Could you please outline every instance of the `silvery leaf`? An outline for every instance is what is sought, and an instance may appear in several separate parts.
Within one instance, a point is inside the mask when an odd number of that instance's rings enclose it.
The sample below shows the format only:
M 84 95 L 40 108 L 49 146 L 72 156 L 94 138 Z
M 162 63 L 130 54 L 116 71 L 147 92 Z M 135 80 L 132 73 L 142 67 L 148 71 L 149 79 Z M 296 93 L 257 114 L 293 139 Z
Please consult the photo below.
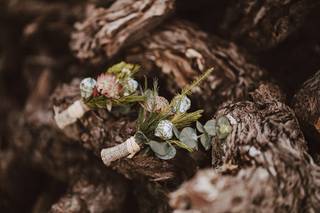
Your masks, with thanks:
M 205 130 L 202 124 L 198 121 L 196 121 L 196 127 L 199 132 L 203 133 Z
M 197 135 L 195 129 L 194 129 L 190 127 L 186 127 L 181 131 L 179 139 L 181 142 L 185 144 L 189 147 L 193 149 L 197 149 Z
M 206 151 L 210 148 L 211 144 L 211 138 L 210 136 L 206 134 L 202 134 L 200 137 L 200 141 L 202 145 L 205 149 Z
M 179 139 L 180 137 L 180 133 L 178 129 L 174 126 L 173 125 L 173 130 L 175 137 Z
M 148 142 L 148 144 L 154 153 L 160 156 L 164 156 L 168 154 L 170 150 L 170 145 L 167 143 L 163 142 L 159 142 L 152 140 Z
M 178 112 L 180 113 L 184 113 L 188 111 L 190 109 L 191 105 L 191 100 L 186 96 L 181 96 L 181 95 L 177 97 L 173 100 L 173 109 L 172 109 L 174 113 Z
M 159 158 L 164 160 L 168 160 L 174 158 L 176 154 L 176 150 L 174 146 L 168 144 L 169 148 L 168 149 L 168 153 L 165 155 L 160 155 L 156 153 L 154 154 Z
M 88 98 L 92 95 L 93 91 L 94 88 L 96 84 L 96 80 L 95 80 L 92 78 L 87 78 L 83 79 L 80 83 L 80 93 L 82 98 L 86 99 Z
M 168 140 L 172 138 L 173 136 L 173 124 L 168 120 L 161 120 L 157 126 L 155 130 L 155 134 L 154 135 L 164 140 Z
M 204 126 L 205 131 L 208 135 L 213 136 L 217 135 L 216 134 L 216 121 L 214 119 L 210 119 L 212 120 L 207 121 L 205 125 Z
M 232 127 L 230 123 L 228 118 L 224 116 L 220 117 L 217 121 L 217 132 L 219 139 L 224 139 L 231 133 L 232 129 Z
M 138 85 L 139 85 L 137 81 L 131 78 L 129 78 L 127 83 L 126 88 L 128 91 L 128 93 L 132 93 L 136 91 L 138 87 Z

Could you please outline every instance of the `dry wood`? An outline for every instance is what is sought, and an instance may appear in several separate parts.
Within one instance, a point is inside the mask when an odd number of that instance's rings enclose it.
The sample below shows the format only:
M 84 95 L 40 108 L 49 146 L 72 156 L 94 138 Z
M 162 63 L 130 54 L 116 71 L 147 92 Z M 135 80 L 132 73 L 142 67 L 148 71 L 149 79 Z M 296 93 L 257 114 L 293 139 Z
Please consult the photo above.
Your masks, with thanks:
M 160 95 L 169 98 L 206 69 L 212 66 L 217 69 L 201 87 L 195 89 L 192 101 L 194 109 L 203 108 L 207 111 L 205 119 L 226 115 L 232 124 L 232 134 L 223 141 L 213 140 L 212 162 L 216 168 L 200 171 L 192 180 L 187 182 L 171 195 L 171 206 L 178 212 L 319 212 L 320 169 L 307 154 L 306 143 L 292 109 L 284 104 L 285 99 L 279 89 L 272 84 L 260 82 L 270 80 L 264 69 L 260 68 L 243 49 L 260 51 L 258 55 L 252 55 L 284 86 L 290 97 L 304 79 L 311 77 L 296 94 L 292 105 L 306 136 L 311 154 L 319 153 L 319 74 L 310 76 L 319 66 L 318 10 L 320 3 L 315 0 L 221 1 L 199 0 L 73 0 L 69 1 L 53 0 L 2 0 L 0 4 L 0 128 L 0 209 L 5 212 L 46 212 L 54 201 L 51 212 L 128 212 L 171 212 L 167 195 L 196 173 L 199 167 L 207 167 L 211 161 L 211 154 L 202 150 L 189 154 L 180 150 L 175 159 L 168 161 L 160 160 L 144 149 L 131 159 L 127 158 L 111 163 L 110 169 L 103 164 L 99 154 L 102 149 L 119 145 L 135 133 L 137 113 L 135 106 L 126 114 L 114 108 L 112 114 L 103 109 L 89 112 L 82 118 L 62 131 L 55 125 L 52 105 L 64 110 L 79 97 L 79 79 L 58 88 L 50 99 L 57 82 L 68 82 L 75 77 L 92 76 L 105 69 L 105 65 L 124 60 L 142 64 L 149 81 L 154 77 L 159 79 Z M 171 19 L 167 19 L 173 12 L 173 4 L 177 1 L 177 11 Z M 60 192 L 50 189 L 59 185 Z
M 55 213 L 62 213 L 66 212 L 75 213 L 82 213 L 89 212 L 93 213 L 114 212 L 119 212 L 125 208 L 124 202 L 126 198 L 126 187 L 121 180 L 115 178 L 105 177 L 101 174 L 98 178 L 94 179 L 91 177 L 82 178 L 75 182 L 64 196 L 60 198 L 58 202 L 53 205 L 50 212 Z
M 170 205 L 180 213 L 200 212 L 204 213 L 215 212 L 219 213 L 226 212 L 308 212 L 316 212 L 320 209 L 319 202 L 319 177 L 320 168 L 311 161 L 298 159 L 292 156 L 292 153 L 288 153 L 286 149 L 278 149 L 276 154 L 284 157 L 278 160 L 283 160 L 283 163 L 278 161 L 279 165 L 271 168 L 278 169 L 276 173 L 270 173 L 269 168 L 259 167 L 250 167 L 242 169 L 234 175 L 226 173 L 222 173 L 212 170 L 200 170 L 192 180 L 184 184 L 175 192 L 171 194 Z M 285 173 L 279 174 L 279 170 Z M 290 164 L 290 168 L 286 167 Z
M 187 210 L 188 206 L 194 209 L 203 212 L 240 212 L 244 211 L 275 212 L 315 212 L 320 209 L 319 200 L 320 169 L 306 153 L 306 145 L 303 135 L 293 112 L 289 107 L 279 101 L 279 98 L 271 96 L 267 97 L 262 95 L 264 98 L 253 102 L 247 101 L 227 104 L 217 111 L 216 116 L 227 115 L 234 129 L 224 141 L 214 141 L 219 143 L 223 151 L 221 157 L 222 167 L 217 167 L 223 171 L 217 172 L 210 170 L 201 172 L 192 180 L 184 185 L 178 190 L 172 194 L 171 204 L 174 208 Z M 261 97 L 261 94 L 271 94 L 270 86 L 260 86 L 253 97 Z M 213 149 L 213 159 L 217 157 L 215 153 Z
M 125 54 L 127 60 L 133 62 L 141 64 L 146 71 L 148 76 L 160 78 L 160 82 L 167 86 L 162 86 L 168 93 L 175 94 L 181 88 L 192 81 L 201 73 L 213 66 L 215 69 L 209 78 L 201 85 L 201 89 L 196 90 L 193 96 L 193 103 L 196 108 L 203 108 L 207 114 L 212 114 L 222 102 L 233 100 L 241 100 L 245 99 L 258 82 L 266 78 L 265 71 L 253 63 L 250 56 L 233 43 L 227 42 L 217 37 L 209 35 L 190 23 L 185 21 L 177 20 L 170 20 L 159 27 L 137 45 L 126 51 Z
M 309 143 L 310 149 L 312 153 L 316 154 L 318 160 L 320 160 L 319 156 L 320 152 L 320 70 L 309 79 L 305 82 L 295 95 L 292 105 L 295 112 L 301 124 L 304 131 L 310 139 Z
M 58 129 L 54 127 L 53 112 L 49 107 L 48 94 L 51 91 L 49 81 L 51 80 L 47 72 L 43 72 L 38 81 L 38 84 L 29 98 L 25 112 L 13 112 L 10 120 L 11 124 L 9 141 L 11 141 L 10 147 L 23 163 L 39 169 L 60 180 L 70 184 L 70 191 L 59 200 L 52 208 L 52 212 L 71 212 L 75 209 L 81 212 L 93 212 L 116 211 L 122 208 L 124 202 L 127 194 L 127 182 L 124 178 L 105 168 L 99 159 L 84 149 L 77 143 L 71 141 L 64 136 Z M 77 205 L 82 205 L 80 210 Z
M 221 24 L 221 28 L 224 33 L 251 48 L 255 50 L 265 50 L 276 46 L 283 41 L 290 35 L 299 29 L 304 23 L 307 17 L 314 8 L 319 8 L 319 2 L 316 0 L 303 0 L 299 1 L 291 0 L 285 1 L 273 0 L 269 1 L 241 0 L 234 1 L 227 7 L 226 14 Z
M 108 58 L 115 56 L 121 49 L 144 36 L 145 32 L 155 27 L 172 13 L 174 1 L 168 0 L 118 0 L 107 9 L 99 7 L 88 6 L 85 20 L 75 24 L 76 31 L 72 35 L 71 48 L 79 59 L 88 59 L 93 63 L 100 62 Z

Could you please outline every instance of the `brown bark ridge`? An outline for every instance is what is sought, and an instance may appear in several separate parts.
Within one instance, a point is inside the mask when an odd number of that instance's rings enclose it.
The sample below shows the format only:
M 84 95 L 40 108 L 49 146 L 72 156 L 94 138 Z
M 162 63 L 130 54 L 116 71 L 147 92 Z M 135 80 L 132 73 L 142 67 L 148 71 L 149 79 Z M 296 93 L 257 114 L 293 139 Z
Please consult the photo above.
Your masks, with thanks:
M 11 148 L 23 159 L 37 165 L 56 178 L 63 180 L 67 180 L 71 177 L 75 177 L 85 170 L 85 167 L 97 170 L 97 163 L 94 163 L 96 159 L 89 152 L 85 152 L 78 144 L 65 137 L 60 131 L 51 127 L 54 125 L 53 112 L 49 105 L 48 97 L 51 91 L 51 86 L 52 76 L 49 71 L 43 71 L 38 78 L 32 92 L 29 96 L 26 103 L 25 108 L 22 112 L 16 110 L 11 112 L 9 118 L 9 132 L 8 134 Z
M 96 181 L 91 177 L 85 177 L 81 178 L 70 186 L 70 188 L 66 194 L 60 198 L 58 202 L 53 205 L 50 212 L 54 213 L 71 212 L 69 213 L 88 212 L 94 213 L 111 212 L 121 212 L 125 205 L 124 203 L 126 196 L 126 186 L 120 181 L 115 178 L 104 177 L 101 173 L 99 177 Z
M 306 143 L 303 134 L 300 129 L 299 124 L 292 109 L 282 102 L 278 100 L 281 96 L 280 93 L 276 93 L 276 89 L 272 92 L 273 85 L 266 86 L 262 84 L 252 93 L 253 101 L 246 101 L 231 103 L 221 107 L 216 113 L 214 117 L 227 116 L 232 124 L 233 129 L 232 132 L 225 141 L 218 142 L 222 145 L 223 153 L 223 163 L 238 164 L 255 164 L 265 160 L 258 154 L 261 150 L 268 159 L 268 146 L 271 144 L 278 144 L 281 146 L 289 148 L 296 152 L 295 154 L 303 158 L 304 152 L 306 152 Z M 269 95 L 275 93 L 277 95 Z
M 183 209 L 187 212 L 188 207 L 203 212 L 241 212 L 245 211 L 256 212 L 316 212 L 320 210 L 319 201 L 320 167 L 314 163 L 312 159 L 306 152 L 306 144 L 293 111 L 287 106 L 280 102 L 278 98 L 265 97 L 265 101 L 245 101 L 227 104 L 217 111 L 216 117 L 224 115 L 228 117 L 232 126 L 232 131 L 224 141 L 219 141 L 222 148 L 222 166 L 217 171 L 207 170 L 199 172 L 194 179 L 186 183 L 171 195 L 171 206 L 176 209 Z M 257 91 L 260 96 L 267 87 L 261 85 Z
M 39 79 L 37 85 L 29 98 L 24 112 L 13 112 L 10 118 L 10 148 L 19 158 L 19 160 L 32 167 L 43 171 L 53 177 L 69 184 L 69 190 L 52 208 L 52 212 L 91 212 L 120 211 L 126 199 L 128 183 L 123 177 L 106 168 L 99 159 L 83 148 L 77 143 L 66 138 L 64 134 L 53 127 L 54 123 L 52 109 L 49 110 L 48 94 L 50 90 L 48 86 L 50 79 L 44 71 Z
M 193 98 L 193 102 L 197 108 L 203 108 L 205 112 L 212 115 L 220 104 L 228 100 L 243 100 L 259 81 L 266 78 L 266 72 L 251 62 L 251 57 L 233 43 L 227 42 L 217 37 L 209 35 L 190 23 L 185 21 L 177 20 L 170 20 L 160 26 L 141 42 L 125 52 L 126 60 L 140 64 L 149 72 L 156 70 L 161 71 L 156 73 L 147 73 L 148 76 L 155 76 L 160 77 L 161 83 L 166 82 L 165 88 L 174 95 L 181 88 L 192 81 L 200 74 L 209 68 L 214 67 L 215 69 L 205 82 L 194 92 Z
M 98 156 L 100 157 L 100 152 L 102 148 L 111 147 L 123 142 L 135 133 L 135 119 L 137 119 L 137 112 L 133 108 L 132 111 L 133 115 L 123 115 L 120 117 L 110 113 L 108 113 L 104 110 L 90 111 L 76 123 L 67 127 L 62 131 L 70 138 L 79 141 L 84 147 L 92 151 Z M 159 159 L 150 153 L 145 153 L 145 149 L 136 154 L 132 159 L 126 158 L 111 163 L 111 167 L 128 178 L 140 179 L 147 178 L 154 181 L 180 180 L 180 181 L 194 174 L 196 167 L 195 161 L 186 153 L 182 151 L 177 153 L 177 155 L 173 160 L 165 161 Z M 75 79 L 70 85 L 65 84 L 57 88 L 51 97 L 53 106 L 60 111 L 64 109 L 74 101 L 80 98 L 79 85 L 79 80 Z
M 311 11 L 319 6 L 319 2 L 315 0 L 303 0 L 299 1 L 291 0 L 285 1 L 273 0 L 269 1 L 241 0 L 236 1 L 231 1 L 232 3 L 227 7 L 226 14 L 221 24 L 221 31 L 233 38 L 243 43 L 248 47 L 254 50 L 266 50 L 276 46 L 283 41 L 290 35 L 301 27 Z
M 42 32 L 46 31 L 51 33 L 55 32 L 59 32 L 59 34 L 55 34 L 57 40 L 57 36 L 61 37 L 61 35 L 68 36 L 72 30 L 72 25 L 77 19 L 81 19 L 85 10 L 86 3 L 84 2 L 79 3 L 71 1 L 67 3 L 63 2 L 34 0 L 27 1 L 29 2 L 18 0 L 14 1 L 2 0 L 2 6 L 5 10 L 7 14 L 6 15 L 16 22 L 18 27 L 22 27 L 22 36 L 26 40 L 22 41 L 27 43 L 27 39 L 34 38 L 36 34 Z M 33 44 L 39 45 L 39 40 Z M 43 35 L 44 37 L 48 37 L 48 35 Z M 59 38 L 60 43 L 62 41 Z M 58 44 L 59 42 L 53 42 Z
M 292 101 L 292 106 L 295 112 L 297 117 L 299 120 L 304 131 L 309 138 L 310 136 L 310 144 L 311 152 L 316 152 L 319 156 L 320 152 L 320 71 L 316 72 L 311 78 L 307 80 L 297 92 L 294 96 L 293 103 Z
M 46 72 L 43 72 L 39 79 L 37 85 L 28 99 L 27 106 L 24 112 L 12 112 L 13 116 L 10 116 L 10 141 L 12 141 L 10 145 L 11 150 L 19 157 L 19 161 L 38 169 L 44 171 L 51 176 L 64 182 L 69 185 L 69 189 L 52 207 L 51 212 L 67 212 L 71 211 L 90 212 L 118 212 L 129 203 L 133 203 L 147 212 L 155 209 L 163 212 L 169 208 L 166 195 L 167 191 L 160 186 L 155 189 L 150 182 L 148 188 L 143 180 L 140 184 L 133 184 L 131 193 L 144 191 L 147 194 L 154 196 L 154 199 L 148 201 L 148 206 L 145 205 L 146 197 L 138 196 L 133 200 L 128 198 L 128 181 L 118 174 L 116 174 L 102 164 L 101 159 L 97 158 L 89 151 L 80 146 L 80 144 L 65 136 L 55 125 L 53 118 L 52 107 L 49 100 L 50 86 L 48 86 L 51 80 Z M 75 97 L 79 94 L 79 81 L 74 81 L 75 86 L 73 90 L 66 86 L 61 86 L 66 89 L 58 96 L 67 101 Z M 43 204 L 40 197 L 39 206 L 35 206 L 35 210 L 46 208 L 47 203 Z M 8 171 L 6 161 L 2 161 L 1 170 Z M 6 176 L 0 176 L 1 179 Z
M 89 60 L 93 63 L 100 62 L 105 57 L 110 58 L 117 54 L 119 50 L 144 36 L 145 32 L 157 26 L 164 19 L 173 12 L 174 5 L 174 1 L 168 0 L 118 0 L 107 9 L 100 7 L 88 6 L 85 20 L 75 24 L 75 30 L 72 34 L 71 48 L 75 53 L 76 57 L 83 60 Z
M 151 182 L 143 181 L 141 182 L 136 182 L 134 183 L 136 186 L 133 193 L 133 196 L 137 197 L 138 211 L 136 212 L 143 213 L 147 213 L 151 212 L 164 213 L 172 212 L 172 210 L 169 205 L 168 200 L 168 196 L 169 190 L 164 187 L 160 184 L 156 182 Z

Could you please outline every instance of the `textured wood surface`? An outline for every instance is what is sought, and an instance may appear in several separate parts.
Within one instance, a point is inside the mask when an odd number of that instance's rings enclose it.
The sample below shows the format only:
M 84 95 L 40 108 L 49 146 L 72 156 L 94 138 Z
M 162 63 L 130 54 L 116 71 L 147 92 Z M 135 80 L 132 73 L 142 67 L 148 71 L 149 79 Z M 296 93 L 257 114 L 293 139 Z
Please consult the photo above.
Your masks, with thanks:
M 293 112 L 289 107 L 279 101 L 278 97 L 264 97 L 263 102 L 258 100 L 254 102 L 247 101 L 227 104 L 217 111 L 216 116 L 226 115 L 232 122 L 232 131 L 226 139 L 214 142 L 220 144 L 222 150 L 221 165 L 215 165 L 217 170 L 207 170 L 199 172 L 194 179 L 184 184 L 176 192 L 172 193 L 170 202 L 173 208 L 180 209 L 184 212 L 188 212 L 188 207 L 203 212 L 241 212 L 245 211 L 260 212 L 314 212 L 319 209 L 319 181 L 320 167 L 316 165 L 306 152 L 306 143 Z M 263 94 L 267 87 L 261 85 L 256 93 Z M 270 95 L 271 91 L 265 93 Z
M 165 18 L 172 13 L 174 1 L 166 0 L 118 0 L 107 9 L 91 6 L 87 6 L 86 19 L 75 25 L 75 30 L 72 35 L 71 48 L 79 59 L 88 59 L 95 63 L 114 56 L 124 47 L 139 39 L 144 36 L 145 32 L 157 26 Z
M 207 114 L 213 113 L 222 102 L 233 100 L 242 100 L 246 98 L 249 92 L 260 81 L 267 78 L 266 71 L 254 64 L 247 53 L 239 48 L 233 43 L 227 42 L 220 38 L 208 34 L 202 31 L 191 23 L 179 20 L 170 20 L 162 25 L 139 44 L 133 47 L 125 53 L 126 60 L 142 64 L 148 77 L 156 76 L 161 79 L 159 81 L 165 83 L 166 92 L 173 94 L 180 91 L 182 87 L 191 82 L 199 75 L 207 69 L 213 67 L 215 69 L 205 82 L 194 93 L 194 108 L 203 108 Z

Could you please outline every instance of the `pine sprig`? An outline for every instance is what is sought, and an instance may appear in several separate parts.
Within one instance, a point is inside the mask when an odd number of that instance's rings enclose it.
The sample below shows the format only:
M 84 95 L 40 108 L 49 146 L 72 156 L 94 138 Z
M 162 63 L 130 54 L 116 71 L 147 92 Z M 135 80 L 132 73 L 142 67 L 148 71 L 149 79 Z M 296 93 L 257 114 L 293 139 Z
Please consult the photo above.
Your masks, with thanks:
M 213 72 L 214 68 L 211 68 L 206 71 L 206 72 L 201 75 L 196 79 L 189 85 L 183 88 L 180 95 L 182 96 L 186 95 L 190 95 L 192 93 L 192 89 L 196 87 L 204 80 Z
M 156 101 L 161 99 L 158 95 L 158 86 L 157 81 L 154 81 L 153 90 L 146 89 L 142 94 L 146 96 L 148 104 L 144 105 L 139 112 L 138 123 L 138 132 L 142 132 L 146 139 L 144 143 L 148 145 L 155 154 L 158 157 L 165 160 L 173 158 L 177 152 L 175 146 L 191 152 L 198 148 L 197 142 L 198 138 L 194 129 L 188 126 L 197 121 L 202 116 L 203 110 L 199 110 L 192 112 L 186 112 L 190 108 L 191 102 L 187 95 L 191 94 L 192 90 L 202 82 L 214 70 L 212 68 L 208 70 L 189 85 L 182 89 L 181 93 L 174 96 L 170 103 L 169 103 L 159 110 L 157 107 L 161 103 Z
M 183 143 L 178 140 L 168 140 L 169 143 L 173 145 L 175 145 L 179 147 L 188 151 L 189 152 L 193 152 L 194 150 L 186 145 L 186 144 Z
M 147 112 L 143 109 L 141 113 L 139 113 L 139 115 L 138 122 L 139 120 L 138 126 L 138 130 L 142 132 L 146 135 L 152 138 L 152 133 L 160 121 L 168 118 L 170 114 L 166 113 Z
M 126 105 L 133 104 L 131 103 L 141 102 L 145 101 L 146 97 L 142 95 L 128 95 L 130 96 L 125 96 L 121 97 L 118 99 L 108 99 L 107 97 L 103 96 L 92 97 L 85 102 L 87 106 L 93 109 L 104 108 L 106 108 L 108 104 L 112 104 L 113 106 Z
M 177 129 L 179 129 L 188 126 L 199 119 L 202 116 L 203 110 L 197 110 L 197 111 L 189 113 L 179 113 L 174 115 L 171 119 L 171 121 Z

